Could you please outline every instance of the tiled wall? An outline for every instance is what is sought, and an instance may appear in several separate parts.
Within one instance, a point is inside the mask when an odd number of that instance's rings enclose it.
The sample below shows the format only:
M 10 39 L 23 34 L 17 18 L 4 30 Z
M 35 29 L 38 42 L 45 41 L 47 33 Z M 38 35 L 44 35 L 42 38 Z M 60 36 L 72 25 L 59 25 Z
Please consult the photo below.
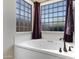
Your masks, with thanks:
M 64 34 L 64 32 L 47 32 L 43 31 L 42 34 L 42 39 L 51 40 L 59 40 L 59 38 L 63 38 Z M 31 32 L 18 32 L 20 33 L 16 33 L 15 40 L 15 44 L 19 43 L 24 41 L 31 40 L 31 34 L 32 36 Z M 73 41 L 75 42 L 75 38 Z M 74 36 L 73 37 L 74 39 Z
M 42 39 L 51 40 L 59 40 L 60 37 L 63 37 L 63 32 L 42 32 Z M 32 36 L 31 32 L 17 32 L 16 35 L 15 40 L 15 44 L 19 43 L 24 41 L 31 40 L 31 34 Z
M 15 44 L 19 43 L 24 41 L 31 40 L 31 32 L 26 32 L 28 33 L 24 32 L 17 32 L 15 38 Z

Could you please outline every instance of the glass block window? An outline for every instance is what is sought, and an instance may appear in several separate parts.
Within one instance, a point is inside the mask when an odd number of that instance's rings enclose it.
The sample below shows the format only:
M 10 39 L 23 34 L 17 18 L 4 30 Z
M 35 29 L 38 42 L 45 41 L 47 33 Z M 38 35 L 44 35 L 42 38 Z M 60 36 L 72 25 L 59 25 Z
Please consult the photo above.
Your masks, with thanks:
M 31 31 L 32 27 L 32 21 L 31 23 L 32 19 L 32 5 L 23 0 L 16 0 L 16 31 L 18 32 Z
M 66 1 L 59 1 L 54 3 L 43 5 L 41 7 L 41 18 L 42 30 L 45 31 L 63 31 L 64 30 L 64 26 L 66 13 Z

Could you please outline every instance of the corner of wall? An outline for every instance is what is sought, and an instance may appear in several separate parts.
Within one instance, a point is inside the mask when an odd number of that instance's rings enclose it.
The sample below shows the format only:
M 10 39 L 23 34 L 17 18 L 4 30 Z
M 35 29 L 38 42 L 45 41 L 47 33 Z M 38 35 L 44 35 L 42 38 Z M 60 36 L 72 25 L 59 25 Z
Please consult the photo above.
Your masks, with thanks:
M 4 0 L 3 3 L 3 55 L 4 59 L 13 59 L 14 55 L 14 46 L 13 48 L 14 44 L 14 40 L 16 31 L 16 0 Z

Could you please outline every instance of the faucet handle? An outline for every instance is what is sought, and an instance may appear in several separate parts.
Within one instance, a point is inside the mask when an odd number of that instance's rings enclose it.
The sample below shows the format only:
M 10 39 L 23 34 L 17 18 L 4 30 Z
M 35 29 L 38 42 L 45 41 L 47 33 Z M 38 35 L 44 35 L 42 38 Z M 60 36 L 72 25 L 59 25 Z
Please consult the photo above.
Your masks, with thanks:
M 58 39 L 60 40 L 64 39 L 62 38 Z
M 70 49 L 74 47 L 73 46 L 69 46 L 69 51 L 73 51 Z
M 59 52 L 62 52 L 62 49 L 60 47 Z

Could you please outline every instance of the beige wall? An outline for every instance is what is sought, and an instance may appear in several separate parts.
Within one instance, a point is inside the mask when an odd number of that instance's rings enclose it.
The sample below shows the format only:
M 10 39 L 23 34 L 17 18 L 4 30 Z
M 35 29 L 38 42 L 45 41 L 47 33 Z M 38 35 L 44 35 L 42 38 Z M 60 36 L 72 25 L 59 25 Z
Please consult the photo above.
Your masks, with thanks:
M 43 5 L 56 2 L 59 1 L 63 1 L 61 0 L 50 0 L 52 1 L 47 1 L 40 4 Z
M 16 2 L 15 1 L 17 0 L 3 0 L 3 55 L 4 59 L 13 59 L 14 53 L 13 49 L 14 50 L 13 44 L 14 46 L 14 41 L 15 35 L 16 31 L 15 33 L 16 27 Z

